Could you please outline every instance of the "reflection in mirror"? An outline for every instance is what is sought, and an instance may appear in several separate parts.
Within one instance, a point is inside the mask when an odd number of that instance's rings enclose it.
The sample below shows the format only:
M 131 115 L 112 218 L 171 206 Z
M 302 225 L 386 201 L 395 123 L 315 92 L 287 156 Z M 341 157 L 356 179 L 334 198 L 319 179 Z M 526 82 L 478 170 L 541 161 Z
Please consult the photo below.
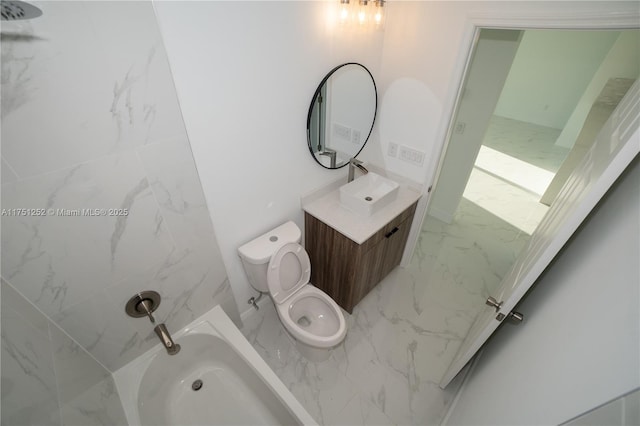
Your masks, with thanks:
M 339 66 L 330 71 L 317 88 L 310 106 L 307 119 L 307 141 L 310 152 L 316 161 L 324 167 L 333 169 L 342 167 L 348 163 L 349 159 L 354 157 L 361 151 L 368 139 L 372 130 L 375 119 L 377 106 L 377 93 L 375 83 L 371 74 L 363 65 L 355 63 L 347 63 Z
M 567 178 L 584 156 L 602 127 L 640 73 L 639 30 L 610 31 L 514 30 L 482 29 L 475 45 L 451 124 L 445 153 L 441 161 L 439 174 L 421 232 L 413 263 L 419 263 L 419 279 L 438 289 L 438 306 L 447 306 L 466 327 L 458 327 L 457 333 L 463 338 L 489 296 L 496 296 L 503 279 L 519 256 L 524 255 L 527 244 Z

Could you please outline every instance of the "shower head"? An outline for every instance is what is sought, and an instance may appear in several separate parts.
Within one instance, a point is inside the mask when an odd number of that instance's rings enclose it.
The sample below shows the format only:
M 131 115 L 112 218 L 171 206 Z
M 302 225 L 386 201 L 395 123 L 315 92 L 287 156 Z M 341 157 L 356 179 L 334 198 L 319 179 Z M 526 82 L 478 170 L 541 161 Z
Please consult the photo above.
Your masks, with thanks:
M 0 0 L 0 10 L 1 20 L 3 21 L 26 20 L 36 18 L 42 15 L 42 11 L 38 8 L 28 3 L 17 0 Z

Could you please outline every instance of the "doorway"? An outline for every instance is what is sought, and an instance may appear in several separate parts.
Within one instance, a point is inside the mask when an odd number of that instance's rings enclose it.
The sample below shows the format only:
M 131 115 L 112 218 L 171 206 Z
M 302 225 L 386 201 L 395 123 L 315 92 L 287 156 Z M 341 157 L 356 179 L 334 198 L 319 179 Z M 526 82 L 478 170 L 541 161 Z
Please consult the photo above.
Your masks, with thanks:
M 562 186 L 560 171 L 576 163 L 570 158 L 585 153 L 582 144 L 593 139 L 606 120 L 597 117 L 603 105 L 608 103 L 609 115 L 639 74 L 638 31 L 486 30 L 482 29 L 478 38 L 451 130 L 446 153 L 441 163 L 439 175 L 411 264 L 420 271 L 420 279 L 435 289 L 440 303 L 458 311 L 458 319 L 470 327 L 484 307 L 485 300 L 497 290 L 554 200 L 548 192 L 553 185 Z

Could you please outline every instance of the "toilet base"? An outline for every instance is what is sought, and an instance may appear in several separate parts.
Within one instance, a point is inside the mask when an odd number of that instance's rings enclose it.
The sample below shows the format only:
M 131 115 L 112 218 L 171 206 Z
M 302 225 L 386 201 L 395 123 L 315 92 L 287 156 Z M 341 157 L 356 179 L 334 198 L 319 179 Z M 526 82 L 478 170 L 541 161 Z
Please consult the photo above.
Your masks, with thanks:
M 325 361 L 329 359 L 331 352 L 332 348 L 316 348 L 308 345 L 299 341 L 292 337 L 291 337 L 294 341 L 295 346 L 302 356 L 311 361 L 315 363 L 320 363 Z
M 313 347 L 302 342 L 298 340 L 288 332 L 284 326 L 282 326 L 287 336 L 301 355 L 308 360 L 315 363 L 320 363 L 328 360 L 333 350 L 341 345 L 341 343 L 331 348 L 319 348 Z

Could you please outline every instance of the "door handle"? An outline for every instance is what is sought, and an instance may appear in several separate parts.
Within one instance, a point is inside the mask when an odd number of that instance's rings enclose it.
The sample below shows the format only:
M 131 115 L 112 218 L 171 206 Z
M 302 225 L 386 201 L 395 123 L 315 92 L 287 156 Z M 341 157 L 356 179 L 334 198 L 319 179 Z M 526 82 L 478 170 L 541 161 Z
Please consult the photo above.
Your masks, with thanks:
M 399 227 L 394 227 L 392 230 L 385 234 L 385 238 L 389 238 L 399 230 Z
M 487 305 L 495 308 L 496 312 L 499 312 L 503 302 L 496 302 L 498 301 L 494 298 L 490 296 L 491 297 L 488 297 L 485 303 Z

